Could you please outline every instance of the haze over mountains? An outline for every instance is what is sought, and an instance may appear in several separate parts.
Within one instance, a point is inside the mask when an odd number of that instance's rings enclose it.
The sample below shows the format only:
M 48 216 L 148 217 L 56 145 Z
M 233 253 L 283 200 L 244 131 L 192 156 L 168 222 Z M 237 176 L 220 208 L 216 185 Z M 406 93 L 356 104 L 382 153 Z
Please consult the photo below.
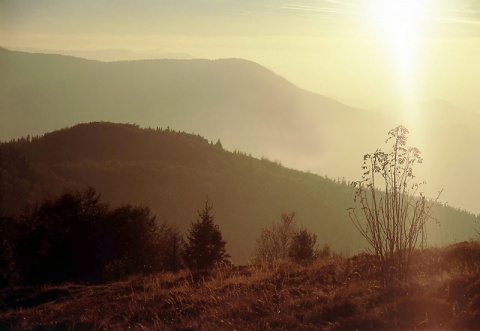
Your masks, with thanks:
M 238 59 L 216 60 L 156 60 L 104 63 L 63 56 L 16 52 L 0 49 L 0 64 L 2 72 L 0 86 L 0 141 L 28 135 L 36 135 L 84 122 L 97 121 L 130 122 L 146 127 L 168 127 L 178 130 L 197 133 L 211 140 L 220 139 L 227 150 L 239 150 L 276 160 L 287 166 L 351 180 L 360 179 L 362 155 L 383 146 L 387 131 L 400 123 L 398 119 L 384 113 L 380 114 L 349 107 L 333 100 L 301 89 L 256 63 Z M 445 189 L 441 200 L 476 213 L 480 213 L 480 178 L 477 173 L 480 163 L 480 132 L 476 124 L 478 114 L 460 110 L 447 104 L 423 112 L 412 128 L 412 144 L 422 151 L 424 159 L 419 175 L 428 182 L 428 195 L 433 196 L 441 189 Z
M 25 47 L 8 48 L 14 51 L 33 53 L 48 54 L 55 54 L 78 57 L 84 59 L 102 61 L 106 62 L 119 61 L 145 60 L 154 59 L 193 59 L 193 56 L 185 53 L 173 53 L 160 48 L 151 49 L 142 51 L 137 51 L 126 49 L 116 49 L 94 50 L 49 50 Z

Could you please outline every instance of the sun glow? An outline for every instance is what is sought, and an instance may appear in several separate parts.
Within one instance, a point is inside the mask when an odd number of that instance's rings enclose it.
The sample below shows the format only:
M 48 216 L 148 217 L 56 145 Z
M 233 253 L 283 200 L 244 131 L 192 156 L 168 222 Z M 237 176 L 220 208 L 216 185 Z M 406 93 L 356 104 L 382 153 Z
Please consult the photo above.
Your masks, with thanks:
M 400 97 L 400 101 L 405 105 L 410 105 L 405 108 L 409 110 L 405 115 L 412 121 L 416 111 L 410 108 L 412 104 L 417 100 L 417 96 L 419 73 L 420 43 L 422 40 L 424 30 L 425 18 L 428 5 L 427 0 L 397 0 L 393 1 L 379 0 L 369 0 L 366 8 L 367 14 L 373 21 L 377 30 L 388 47 L 392 55 L 392 64 L 396 69 Z

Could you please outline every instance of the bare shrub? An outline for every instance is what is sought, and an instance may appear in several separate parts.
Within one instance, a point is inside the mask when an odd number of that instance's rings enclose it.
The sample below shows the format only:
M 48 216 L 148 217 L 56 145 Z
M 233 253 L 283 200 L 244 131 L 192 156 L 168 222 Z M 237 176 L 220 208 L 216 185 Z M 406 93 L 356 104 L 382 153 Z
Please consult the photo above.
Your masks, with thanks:
M 260 237 L 256 239 L 256 244 L 253 255 L 254 262 L 271 262 L 279 260 L 285 260 L 288 256 L 289 247 L 294 234 L 296 221 L 294 212 L 290 213 L 291 214 L 282 213 L 281 218 L 281 222 L 278 224 L 274 223 L 269 227 L 264 227 L 261 232 Z
M 385 143 L 393 142 L 390 152 L 384 152 L 378 148 L 373 154 L 365 154 L 363 168 L 364 172 L 361 180 L 353 183 L 356 188 L 355 201 L 360 209 L 358 214 L 356 208 L 349 208 L 349 215 L 354 225 L 371 246 L 384 272 L 402 279 L 407 277 L 413 251 L 419 241 L 422 246 L 426 241 L 426 222 L 431 216 L 433 206 L 436 200 L 428 200 L 420 190 L 423 183 L 416 182 L 412 167 L 422 162 L 419 149 L 406 146 L 408 131 L 404 126 L 399 126 L 389 132 L 389 136 Z
M 319 250 L 317 246 L 317 236 L 306 229 L 301 229 L 297 230 L 297 224 L 294 213 L 282 213 L 280 223 L 274 223 L 268 227 L 264 227 L 260 235 L 257 239 L 255 248 L 253 254 L 253 263 L 282 261 L 289 259 L 301 263 L 311 261 L 316 258 L 326 258 L 330 256 L 330 247 L 326 244 L 323 249 Z

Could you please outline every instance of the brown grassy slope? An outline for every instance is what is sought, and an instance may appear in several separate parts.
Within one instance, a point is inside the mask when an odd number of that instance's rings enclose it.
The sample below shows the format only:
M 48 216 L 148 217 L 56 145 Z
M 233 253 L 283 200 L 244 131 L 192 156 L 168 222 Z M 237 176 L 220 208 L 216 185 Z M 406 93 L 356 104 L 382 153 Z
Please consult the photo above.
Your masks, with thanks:
M 474 330 L 480 327 L 480 242 L 467 242 L 440 249 L 430 249 L 416 252 L 412 270 L 413 278 L 408 282 L 399 284 L 395 290 L 385 290 L 377 277 L 378 270 L 369 255 L 358 255 L 349 259 L 340 258 L 315 262 L 307 267 L 289 263 L 244 267 L 221 267 L 213 271 L 212 275 L 196 283 L 190 273 L 166 274 L 132 278 L 127 281 L 98 286 L 91 286 L 67 284 L 55 287 L 5 289 L 0 294 L 0 330 L 126 330 L 269 330 L 273 329 L 304 330 L 413 330 Z

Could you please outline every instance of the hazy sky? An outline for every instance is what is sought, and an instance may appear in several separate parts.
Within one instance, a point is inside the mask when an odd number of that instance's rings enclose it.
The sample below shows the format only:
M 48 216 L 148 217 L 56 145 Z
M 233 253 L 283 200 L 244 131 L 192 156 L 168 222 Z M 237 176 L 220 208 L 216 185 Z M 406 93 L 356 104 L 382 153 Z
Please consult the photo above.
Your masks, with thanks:
M 194 1 L 172 0 L 41 0 L 0 0 L 0 45 L 9 48 L 32 48 L 57 51 L 133 50 L 141 54 L 182 53 L 201 58 L 223 58 L 236 57 L 252 60 L 269 68 L 303 88 L 336 98 L 351 105 L 375 109 L 383 104 L 410 102 L 417 99 L 444 99 L 471 110 L 480 111 L 480 0 L 404 0 L 400 1 L 378 0 L 303 0 L 299 1 L 277 0 L 198 0 Z M 110 53 L 112 60 L 117 59 L 115 53 Z

